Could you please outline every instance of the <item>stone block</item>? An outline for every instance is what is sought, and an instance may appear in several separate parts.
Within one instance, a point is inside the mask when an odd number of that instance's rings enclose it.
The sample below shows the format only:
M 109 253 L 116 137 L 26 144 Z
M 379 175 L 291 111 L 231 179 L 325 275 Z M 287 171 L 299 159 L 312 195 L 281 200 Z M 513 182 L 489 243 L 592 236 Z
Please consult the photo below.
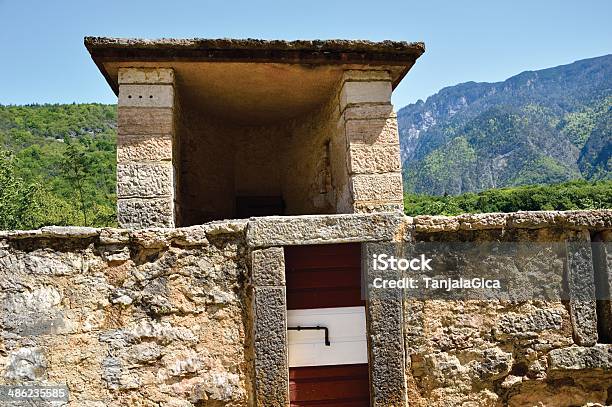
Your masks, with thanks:
M 287 351 L 286 294 L 284 288 L 261 287 L 255 287 L 253 291 L 253 311 L 254 319 L 253 324 L 255 385 L 256 406 L 267 407 L 273 406 L 284 407 L 289 405 L 288 362 Z
M 351 143 L 349 147 L 348 157 L 350 174 L 367 174 L 380 173 L 401 172 L 400 151 L 399 144 L 377 145 L 369 145 L 358 143 Z
M 404 210 L 404 205 L 403 201 L 397 201 L 393 202 L 355 202 L 352 206 L 352 211 L 355 213 L 369 213 L 392 212 L 398 212 L 403 214 Z
M 354 201 L 397 201 L 403 199 L 403 187 L 402 178 L 400 173 L 390 173 L 386 174 L 355 175 L 351 177 L 351 189 Z
M 118 223 L 122 228 L 135 229 L 140 229 L 152 227 L 174 227 L 173 201 L 172 197 L 162 197 L 164 198 L 146 199 L 121 199 L 120 197 L 117 201 Z
M 345 70 L 343 74 L 343 82 L 350 81 L 391 81 L 391 73 L 387 70 L 358 70 Z
M 126 135 L 161 135 L 173 134 L 174 130 L 173 123 L 173 108 L 147 108 L 119 106 L 117 122 L 119 136 Z
M 365 119 L 381 119 L 396 118 L 396 114 L 393 109 L 393 105 L 390 103 L 384 103 L 382 104 L 357 104 L 346 107 L 343 114 L 344 116 L 344 120 Z
M 399 144 L 399 136 L 397 124 L 397 121 L 394 117 L 389 119 L 364 119 L 348 120 L 345 126 L 346 136 L 348 143 L 356 143 L 373 144 L 377 143 L 394 144 Z
M 566 244 L 567 250 L 567 273 L 569 296 L 570 319 L 574 334 L 574 339 L 577 344 L 583 346 L 591 346 L 595 344 L 598 338 L 597 327 L 597 320 L 595 294 L 595 287 L 593 265 L 593 260 L 590 242 L 586 241 L 571 241 Z
M 250 247 L 264 247 L 294 245 L 380 241 L 391 241 L 401 223 L 402 215 L 394 213 L 377 213 L 375 214 L 316 215 L 290 216 L 285 217 L 281 216 L 260 217 L 250 220 L 247 230 L 247 242 Z
M 172 159 L 172 135 L 161 135 L 159 136 L 122 136 L 118 138 L 117 147 L 117 159 L 118 163 L 133 161 L 168 161 Z
M 598 344 L 592 347 L 586 347 L 576 346 L 567 348 L 553 349 L 548 355 L 549 362 L 548 367 L 550 371 L 565 370 L 578 370 L 595 369 L 612 370 L 612 344 Z
M 167 163 L 143 163 L 129 162 L 127 163 L 119 163 L 117 166 L 117 196 L 123 198 L 138 197 L 142 198 L 146 197 L 169 196 L 173 195 L 173 168 L 171 164 Z
M 171 108 L 174 104 L 174 89 L 172 85 L 130 85 L 120 85 L 118 102 L 119 106 L 136 107 L 142 107 Z
M 348 81 L 343 84 L 340 94 L 340 108 L 342 112 L 348 105 L 363 103 L 389 103 L 391 99 L 392 86 L 390 81 Z
M 170 68 L 119 68 L 118 73 L 118 84 L 174 84 L 174 71 Z
M 285 272 L 284 251 L 282 247 L 272 247 L 266 249 L 254 250 L 251 255 L 251 266 L 252 282 L 254 286 L 285 286 Z

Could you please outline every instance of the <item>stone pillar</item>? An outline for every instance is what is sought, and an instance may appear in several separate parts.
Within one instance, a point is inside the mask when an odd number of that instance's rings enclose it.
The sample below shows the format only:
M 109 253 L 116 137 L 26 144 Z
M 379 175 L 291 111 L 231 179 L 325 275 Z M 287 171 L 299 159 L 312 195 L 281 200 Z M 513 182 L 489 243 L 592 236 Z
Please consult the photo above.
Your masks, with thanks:
M 272 247 L 267 249 L 253 250 L 251 256 L 252 311 L 253 319 L 253 330 L 252 335 L 254 359 L 254 388 L 255 406 L 260 407 L 284 407 L 289 406 L 289 383 L 287 343 L 287 315 L 284 252 L 283 247 Z
M 570 321 L 572 325 L 574 340 L 576 344 L 583 346 L 592 346 L 598 341 L 595 284 L 595 280 L 593 264 L 593 258 L 590 240 L 588 232 L 584 231 L 582 238 L 579 236 L 574 237 L 566 241 L 567 265 L 567 283 L 569 294 L 569 305 Z
M 391 280 L 398 280 L 403 277 L 402 272 L 395 270 L 374 270 L 369 261 L 365 260 L 362 265 L 363 280 L 361 284 L 365 285 L 366 295 L 366 316 L 370 380 L 370 406 L 375 407 L 386 407 L 407 406 L 407 393 L 405 372 L 406 362 L 404 339 L 403 304 L 403 290 L 393 289 L 375 289 L 369 285 L 376 277 Z M 371 259 L 373 254 L 387 253 L 389 255 L 395 255 L 396 245 L 389 242 L 362 244 L 362 259 Z
M 126 228 L 174 227 L 174 174 L 172 156 L 175 108 L 174 73 L 172 69 L 164 68 L 119 68 L 118 128 L 117 145 L 117 209 L 119 226 Z
M 403 190 L 397 120 L 391 101 L 392 84 L 389 72 L 382 70 L 346 70 L 343 76 L 340 94 L 340 107 L 344 123 L 347 148 L 347 164 L 352 202 L 352 207 L 348 210 L 357 212 L 403 211 Z

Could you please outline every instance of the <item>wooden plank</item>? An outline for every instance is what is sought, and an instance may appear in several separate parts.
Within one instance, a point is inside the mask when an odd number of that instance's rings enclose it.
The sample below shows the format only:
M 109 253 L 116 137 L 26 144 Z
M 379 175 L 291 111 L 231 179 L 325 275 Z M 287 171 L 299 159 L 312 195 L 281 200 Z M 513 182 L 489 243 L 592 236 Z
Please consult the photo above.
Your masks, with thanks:
M 360 306 L 365 304 L 361 294 L 361 244 L 335 244 L 333 245 L 294 246 L 285 248 L 285 256 L 287 287 L 287 303 L 288 309 L 306 309 L 340 307 Z
M 367 364 L 357 364 L 353 365 L 326 366 L 289 368 L 291 406 L 341 406 L 360 407 L 369 406 L 369 380 Z

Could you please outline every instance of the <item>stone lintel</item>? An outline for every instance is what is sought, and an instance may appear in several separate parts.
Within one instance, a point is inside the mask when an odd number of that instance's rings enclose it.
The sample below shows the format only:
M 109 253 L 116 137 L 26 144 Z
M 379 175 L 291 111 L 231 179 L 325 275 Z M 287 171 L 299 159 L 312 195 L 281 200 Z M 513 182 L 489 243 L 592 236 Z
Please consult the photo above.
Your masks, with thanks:
M 400 224 L 403 216 L 397 213 L 378 213 L 374 214 L 307 215 L 299 216 L 276 216 L 252 218 L 247 229 L 247 242 L 250 247 L 264 247 L 294 245 L 342 243 L 357 242 L 382 241 L 389 241 L 393 239 Z

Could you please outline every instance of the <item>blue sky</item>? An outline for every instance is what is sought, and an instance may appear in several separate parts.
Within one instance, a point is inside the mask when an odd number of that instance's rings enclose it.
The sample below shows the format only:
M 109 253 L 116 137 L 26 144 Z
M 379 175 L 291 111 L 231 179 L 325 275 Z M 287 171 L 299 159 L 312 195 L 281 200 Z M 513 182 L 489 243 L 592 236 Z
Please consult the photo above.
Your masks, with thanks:
M 116 98 L 91 60 L 82 42 L 85 35 L 156 38 L 161 37 L 219 37 L 281 39 L 347 38 L 352 39 L 425 41 L 427 50 L 394 93 L 394 105 L 398 108 L 433 94 L 443 87 L 467 81 L 499 81 L 525 70 L 541 69 L 612 52 L 612 1 L 608 0 L 514 0 L 502 1 L 494 0 L 348 1 L 320 0 L 298 1 L 207 1 L 107 0 L 103 1 L 75 0 L 0 0 L 0 104 L 72 102 L 95 102 L 116 103 Z

